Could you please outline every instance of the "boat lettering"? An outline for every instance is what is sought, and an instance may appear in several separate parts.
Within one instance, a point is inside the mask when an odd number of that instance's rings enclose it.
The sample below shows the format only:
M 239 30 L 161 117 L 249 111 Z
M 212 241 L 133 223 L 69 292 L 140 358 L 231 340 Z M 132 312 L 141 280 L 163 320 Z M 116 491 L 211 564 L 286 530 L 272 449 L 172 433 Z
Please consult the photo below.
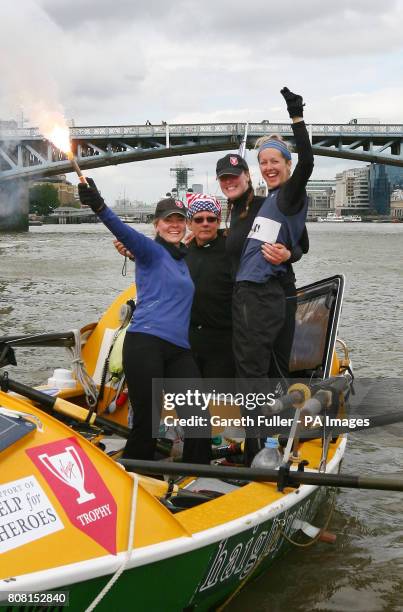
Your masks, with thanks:
M 239 579 L 242 580 L 247 576 L 255 564 L 260 552 L 263 547 L 264 543 L 265 543 L 268 532 L 264 531 L 260 533 L 253 547 L 252 552 L 245 566 L 240 574 Z
M 241 560 L 239 564 L 235 570 L 235 574 L 241 573 L 243 569 L 246 559 L 249 553 L 249 551 L 252 545 L 254 540 L 254 536 L 258 528 L 259 527 L 255 527 L 252 532 L 252 536 L 248 541 L 245 546 L 245 550 Z M 231 574 L 228 574 L 229 578 Z
M 14 497 L 9 500 L 0 501 L 0 517 L 2 516 L 6 516 L 7 514 L 11 514 L 18 511 L 19 510 L 21 510 L 21 501 L 19 497 Z
M 222 581 L 226 580 L 231 576 L 234 571 L 235 566 L 239 556 L 241 556 L 242 548 L 243 550 L 243 546 L 242 544 L 238 544 L 232 552 L 225 570 L 222 575 L 220 581 Z
M 283 540 L 282 534 L 288 535 L 296 530 L 293 526 L 294 520 L 306 515 L 311 505 L 311 500 L 309 499 L 292 512 L 287 512 L 277 518 L 284 520 L 284 524 L 281 525 L 281 530 L 277 519 L 272 520 L 270 529 L 264 529 L 268 523 L 256 526 L 253 530 L 249 539 L 245 542 L 235 542 L 234 548 L 227 538 L 220 542 L 214 558 L 209 566 L 206 576 L 199 587 L 197 592 L 201 592 L 211 588 L 218 584 L 227 580 L 234 576 L 238 576 L 239 580 L 243 580 L 253 569 L 261 559 L 269 555 L 273 557 L 281 545 Z
M 27 454 L 45 479 L 62 506 L 68 518 L 73 525 L 112 554 L 116 554 L 117 508 L 117 504 L 98 471 L 75 437 L 71 437 L 28 449 Z
M 16 548 L 55 532 L 61 530 L 64 526 L 50 502 L 46 494 L 35 477 L 34 475 L 0 485 L 0 553 Z
M 212 587 L 218 583 L 220 572 L 225 562 L 228 552 L 226 548 L 227 542 L 228 544 L 228 539 L 224 539 L 226 540 L 221 541 L 215 558 L 207 576 L 205 580 L 199 588 L 198 590 L 201 592 Z M 242 550 L 242 543 L 236 548 L 240 547 L 240 550 Z
M 108 516 L 112 514 L 109 504 L 106 504 L 102 506 L 89 511 L 88 513 L 83 513 L 77 517 L 80 521 L 82 525 L 85 525 L 92 522 L 96 521 L 101 518 Z
M 23 487 L 21 486 L 9 486 L 9 484 L 5 485 L 2 485 L 2 489 L 0 489 L 0 501 L 4 498 L 10 497 L 10 496 L 18 494 L 22 491 L 23 491 Z

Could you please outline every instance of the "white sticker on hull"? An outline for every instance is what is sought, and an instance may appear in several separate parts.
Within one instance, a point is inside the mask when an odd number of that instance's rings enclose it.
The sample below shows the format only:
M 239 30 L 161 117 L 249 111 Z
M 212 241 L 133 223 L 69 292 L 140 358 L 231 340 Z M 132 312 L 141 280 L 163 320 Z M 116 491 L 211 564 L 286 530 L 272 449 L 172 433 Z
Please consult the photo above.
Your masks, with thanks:
M 20 547 L 32 541 L 39 539 L 64 528 L 64 526 L 41 486 L 34 475 L 0 485 L 0 554 L 12 549 Z

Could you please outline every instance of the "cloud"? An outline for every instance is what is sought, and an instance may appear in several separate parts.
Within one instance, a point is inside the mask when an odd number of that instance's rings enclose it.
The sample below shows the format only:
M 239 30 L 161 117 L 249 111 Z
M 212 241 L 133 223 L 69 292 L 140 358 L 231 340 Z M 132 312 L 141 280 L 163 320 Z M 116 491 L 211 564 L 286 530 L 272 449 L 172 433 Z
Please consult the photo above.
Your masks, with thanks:
M 145 2 L 133 2 L 133 0 L 118 0 L 114 2 L 107 0 L 37 0 L 49 16 L 62 28 L 68 30 L 74 30 L 90 28 L 105 28 L 112 32 L 117 28 L 126 28 L 131 25 L 155 22 L 157 28 L 162 19 L 174 19 L 177 12 L 177 2 L 168 3 L 162 0 L 149 0 Z
M 67 31 L 94 32 L 116 38 L 123 31 L 131 31 L 146 49 L 144 53 L 153 52 L 148 39 L 156 34 L 167 49 L 175 41 L 186 53 L 176 55 L 178 60 L 185 58 L 191 60 L 198 51 L 207 52 L 213 48 L 217 51 L 216 60 L 223 66 L 221 53 L 228 44 L 239 51 L 232 56 L 233 61 L 225 64 L 227 70 L 237 69 L 246 56 L 252 55 L 256 58 L 262 53 L 267 54 L 265 58 L 267 65 L 278 55 L 298 58 L 307 57 L 322 58 L 353 54 L 378 54 L 382 48 L 397 50 L 402 48 L 400 29 L 402 15 L 402 0 L 358 0 L 352 5 L 351 0 L 340 0 L 336 3 L 325 3 L 321 0 L 307 0 L 303 3 L 295 3 L 292 7 L 283 3 L 269 3 L 265 0 L 252 0 L 243 8 L 234 5 L 233 0 L 207 0 L 202 3 L 197 0 L 178 0 L 170 3 L 165 0 L 151 0 L 144 2 L 97 0 L 40 0 L 42 7 L 59 27 Z M 166 56 L 165 51 L 160 57 L 162 64 Z
M 251 0 L 244 8 L 232 1 L 156 0 L 141 2 L 126 0 L 20 0 L 14 4 L 4 3 L 0 28 L 0 67 L 2 75 L 0 98 L 0 117 L 7 119 L 13 117 L 21 103 L 34 124 L 38 105 L 63 112 L 78 125 L 111 125 L 166 121 L 170 122 L 287 121 L 287 112 L 279 91 L 285 84 L 305 97 L 307 122 L 346 122 L 353 117 L 377 117 L 384 121 L 402 123 L 400 102 L 403 92 L 398 81 L 401 71 L 403 0 L 366 0 L 327 2 L 312 0 L 290 4 Z M 156 199 L 170 187 L 169 169 L 173 160 L 159 160 L 96 170 L 104 189 L 113 200 L 123 184 L 133 185 L 132 197 Z M 216 153 L 189 157 L 200 180 L 207 173 L 213 177 Z
M 60 72 L 60 67 L 66 60 L 63 47 L 58 48 L 59 32 L 53 23 L 44 12 L 40 10 L 35 2 L 30 0 L 22 0 L 18 7 L 14 4 L 2 7 L 2 15 L 0 45 L 0 66 L 2 85 L 0 97 L 0 107 L 10 108 L 22 106 L 27 106 L 36 109 L 47 103 L 55 110 L 59 110 L 59 102 L 63 94 L 63 79 L 59 78 Z M 54 49 L 58 49 L 58 54 L 54 53 Z

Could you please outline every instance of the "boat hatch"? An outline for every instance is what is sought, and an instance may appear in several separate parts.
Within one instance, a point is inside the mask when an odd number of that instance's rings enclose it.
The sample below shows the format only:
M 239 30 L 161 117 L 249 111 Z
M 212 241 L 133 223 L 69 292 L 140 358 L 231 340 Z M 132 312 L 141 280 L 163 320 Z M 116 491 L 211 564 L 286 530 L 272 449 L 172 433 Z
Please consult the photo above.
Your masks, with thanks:
M 2 413 L 2 408 L 0 405 L 0 452 L 8 448 L 17 441 L 36 430 L 36 425 L 23 417 L 18 417 L 10 416 L 7 414 Z
M 296 325 L 290 363 L 290 370 L 293 376 L 309 378 L 314 377 L 325 378 L 330 375 L 332 359 L 335 347 L 338 325 L 341 311 L 344 289 L 344 276 L 337 275 L 300 288 L 297 292 L 297 302 Z

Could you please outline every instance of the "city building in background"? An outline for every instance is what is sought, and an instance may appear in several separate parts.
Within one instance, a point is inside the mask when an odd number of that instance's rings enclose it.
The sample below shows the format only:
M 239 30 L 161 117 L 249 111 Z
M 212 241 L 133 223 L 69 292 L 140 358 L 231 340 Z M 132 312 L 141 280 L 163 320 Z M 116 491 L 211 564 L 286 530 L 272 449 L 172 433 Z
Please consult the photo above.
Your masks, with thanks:
M 131 201 L 125 195 L 116 199 L 113 208 L 114 212 L 118 215 L 120 219 L 127 223 L 147 223 L 152 221 L 154 212 L 155 205 L 147 205 L 144 201 L 135 200 Z
M 391 194 L 394 190 L 403 188 L 403 168 L 376 163 L 370 165 L 369 179 L 370 183 L 370 207 L 377 215 L 389 216 L 391 213 L 390 202 L 391 204 Z
M 191 188 L 192 188 L 193 193 L 197 193 L 201 194 L 204 193 L 203 189 L 203 185 L 201 184 L 194 183 Z
M 370 164 L 369 169 L 370 197 L 370 207 L 372 211 L 380 215 L 390 215 L 390 199 L 392 188 L 390 183 L 385 165 L 381 164 Z
M 122 214 L 131 213 L 139 209 L 148 206 L 145 202 L 137 200 L 132 201 L 125 197 L 123 198 L 117 198 L 114 204 L 113 209 L 116 214 Z
M 78 190 L 77 186 L 72 184 L 67 180 L 65 175 L 59 175 L 54 177 L 44 178 L 40 180 L 33 183 L 33 186 L 37 185 L 50 184 L 56 189 L 60 206 L 75 207 L 80 208 L 80 202 L 78 196 Z
M 374 163 L 362 168 L 356 168 L 344 171 L 336 175 L 336 195 L 335 208 L 340 215 L 353 213 L 357 214 L 385 216 L 387 217 L 391 215 L 391 194 L 394 189 L 399 189 L 403 188 L 403 168 Z
M 397 189 L 392 192 L 391 196 L 390 205 L 390 211 L 392 220 L 399 220 L 403 222 L 403 189 Z
M 370 166 L 360 168 L 355 168 L 344 171 L 340 173 L 336 174 L 335 208 L 338 215 L 349 215 L 353 214 L 362 215 L 368 215 L 370 212 L 370 185 L 369 180 Z
M 306 189 L 308 197 L 308 210 L 307 219 L 308 221 L 315 220 L 319 217 L 326 217 L 329 212 L 334 212 L 335 208 L 335 197 L 336 179 L 318 180 L 313 179 L 308 181 Z

